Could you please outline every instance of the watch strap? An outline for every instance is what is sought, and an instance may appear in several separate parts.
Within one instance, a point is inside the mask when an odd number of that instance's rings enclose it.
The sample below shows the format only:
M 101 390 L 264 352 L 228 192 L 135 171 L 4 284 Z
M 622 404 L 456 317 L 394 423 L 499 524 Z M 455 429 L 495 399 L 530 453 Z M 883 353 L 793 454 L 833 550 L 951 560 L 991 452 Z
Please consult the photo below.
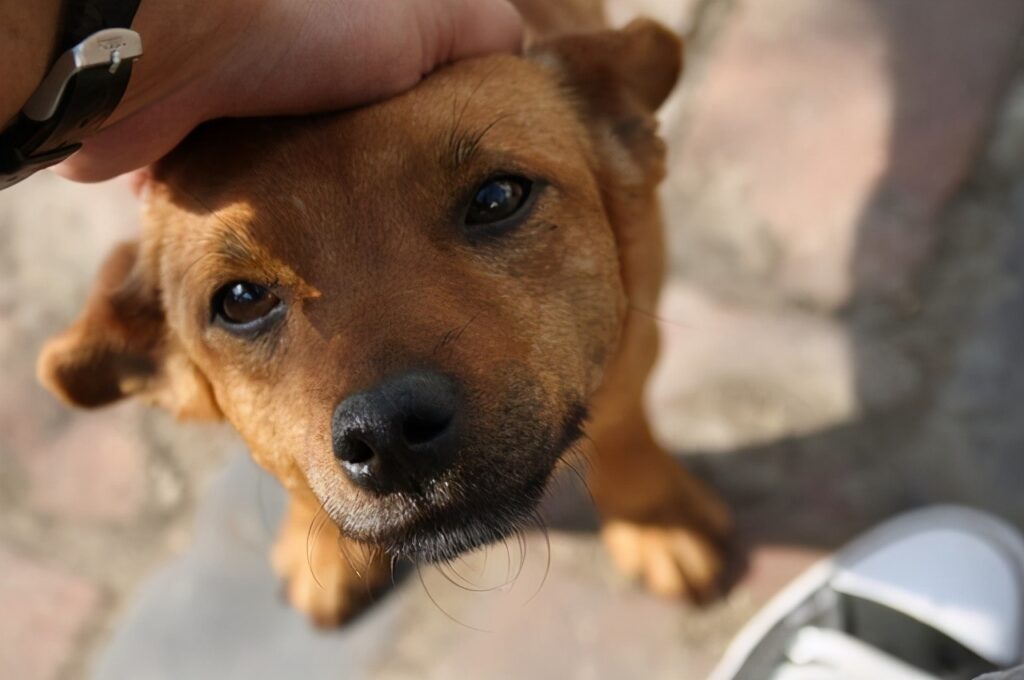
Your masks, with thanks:
M 91 35 L 105 29 L 118 28 L 130 28 L 142 0 L 65 0 L 64 12 L 62 20 L 63 26 L 57 41 L 57 54 L 65 51 L 80 43 Z
M 35 172 L 60 162 L 81 148 L 81 140 L 98 131 L 123 97 L 131 75 L 133 58 L 141 53 L 141 43 L 136 35 L 124 30 L 130 26 L 140 0 L 98 0 L 93 2 L 70 0 L 65 7 L 64 26 L 58 45 L 61 55 L 51 72 L 59 65 L 67 66 L 81 62 L 84 50 L 99 50 L 105 61 L 98 63 L 89 60 L 88 67 L 75 70 L 65 82 L 59 78 L 60 88 L 53 96 L 58 97 L 43 117 L 28 114 L 36 95 L 8 127 L 0 132 L 0 190 L 22 181 Z M 131 58 L 121 60 L 120 51 L 126 37 L 135 49 Z

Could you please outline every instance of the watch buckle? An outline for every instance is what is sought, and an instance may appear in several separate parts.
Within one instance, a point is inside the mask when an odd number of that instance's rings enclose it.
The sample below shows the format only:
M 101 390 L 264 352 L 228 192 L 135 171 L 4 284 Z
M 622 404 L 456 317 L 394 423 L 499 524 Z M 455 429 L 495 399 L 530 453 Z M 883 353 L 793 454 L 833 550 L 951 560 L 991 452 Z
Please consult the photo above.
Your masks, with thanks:
M 93 33 L 77 45 L 62 54 L 23 108 L 22 113 L 31 120 L 41 122 L 50 119 L 56 112 L 66 87 L 71 78 L 85 69 L 106 66 L 109 73 L 113 76 L 124 61 L 134 61 L 142 55 L 142 41 L 138 33 L 126 28 L 112 28 Z

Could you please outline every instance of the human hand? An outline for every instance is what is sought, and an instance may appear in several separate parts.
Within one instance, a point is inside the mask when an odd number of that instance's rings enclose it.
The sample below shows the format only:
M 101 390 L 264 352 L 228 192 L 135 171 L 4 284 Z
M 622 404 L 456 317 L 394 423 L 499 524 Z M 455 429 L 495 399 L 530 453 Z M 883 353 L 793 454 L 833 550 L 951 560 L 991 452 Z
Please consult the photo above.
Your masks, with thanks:
M 143 37 L 145 55 L 135 66 L 127 94 L 101 132 L 85 141 L 83 149 L 54 169 L 63 176 L 78 181 L 99 181 L 146 166 L 166 154 L 197 125 L 213 118 L 299 114 L 341 109 L 380 100 L 408 89 L 436 67 L 453 60 L 494 51 L 517 51 L 521 43 L 521 19 L 507 0 L 207 0 L 143 1 L 133 26 Z

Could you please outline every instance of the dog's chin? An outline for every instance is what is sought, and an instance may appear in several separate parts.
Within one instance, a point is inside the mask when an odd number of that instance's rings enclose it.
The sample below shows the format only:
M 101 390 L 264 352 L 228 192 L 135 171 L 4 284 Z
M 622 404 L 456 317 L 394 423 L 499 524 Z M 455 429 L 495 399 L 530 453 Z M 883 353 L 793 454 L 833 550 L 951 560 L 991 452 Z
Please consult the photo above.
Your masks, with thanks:
M 451 561 L 466 553 L 490 544 L 496 543 L 512 535 L 529 524 L 530 512 L 522 512 L 520 517 L 499 521 L 473 521 L 425 527 L 398 535 L 385 540 L 381 543 L 388 554 L 406 558 L 419 562 L 433 563 Z
M 442 562 L 452 560 L 467 552 L 504 539 L 523 529 L 538 524 L 536 510 L 553 469 L 553 465 L 513 489 L 497 489 L 491 494 L 436 505 L 423 497 L 399 509 L 391 507 L 390 512 L 362 513 L 357 517 L 349 516 L 339 522 L 348 536 L 360 541 L 381 547 L 388 554 L 421 562 Z

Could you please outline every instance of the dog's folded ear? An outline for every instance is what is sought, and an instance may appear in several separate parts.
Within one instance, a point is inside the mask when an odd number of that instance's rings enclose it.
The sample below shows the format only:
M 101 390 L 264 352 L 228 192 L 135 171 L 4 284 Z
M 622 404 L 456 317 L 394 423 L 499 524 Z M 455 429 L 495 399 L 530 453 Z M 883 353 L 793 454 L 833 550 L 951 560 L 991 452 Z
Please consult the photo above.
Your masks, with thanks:
M 594 129 L 610 132 L 642 163 L 656 182 L 660 177 L 664 147 L 657 138 L 653 114 L 665 101 L 678 81 L 683 65 L 683 40 L 677 35 L 653 20 L 637 19 L 622 29 L 562 36 L 537 44 L 528 55 L 539 63 L 555 70 L 561 84 L 579 104 L 582 113 Z
M 167 331 L 158 291 L 142 275 L 137 242 L 121 244 L 107 257 L 82 314 L 73 325 L 47 343 L 38 359 L 37 370 L 40 381 L 53 393 L 71 405 L 89 408 L 103 406 L 130 396 L 139 396 L 165 407 L 180 417 L 208 419 L 221 417 L 208 383 L 192 363 L 174 345 Z
M 622 29 L 561 36 L 535 46 L 530 54 L 555 56 L 569 86 L 583 96 L 589 104 L 608 114 L 623 112 L 635 106 L 651 114 L 665 101 L 679 79 L 683 64 L 683 42 L 679 36 L 655 21 L 638 18 Z

